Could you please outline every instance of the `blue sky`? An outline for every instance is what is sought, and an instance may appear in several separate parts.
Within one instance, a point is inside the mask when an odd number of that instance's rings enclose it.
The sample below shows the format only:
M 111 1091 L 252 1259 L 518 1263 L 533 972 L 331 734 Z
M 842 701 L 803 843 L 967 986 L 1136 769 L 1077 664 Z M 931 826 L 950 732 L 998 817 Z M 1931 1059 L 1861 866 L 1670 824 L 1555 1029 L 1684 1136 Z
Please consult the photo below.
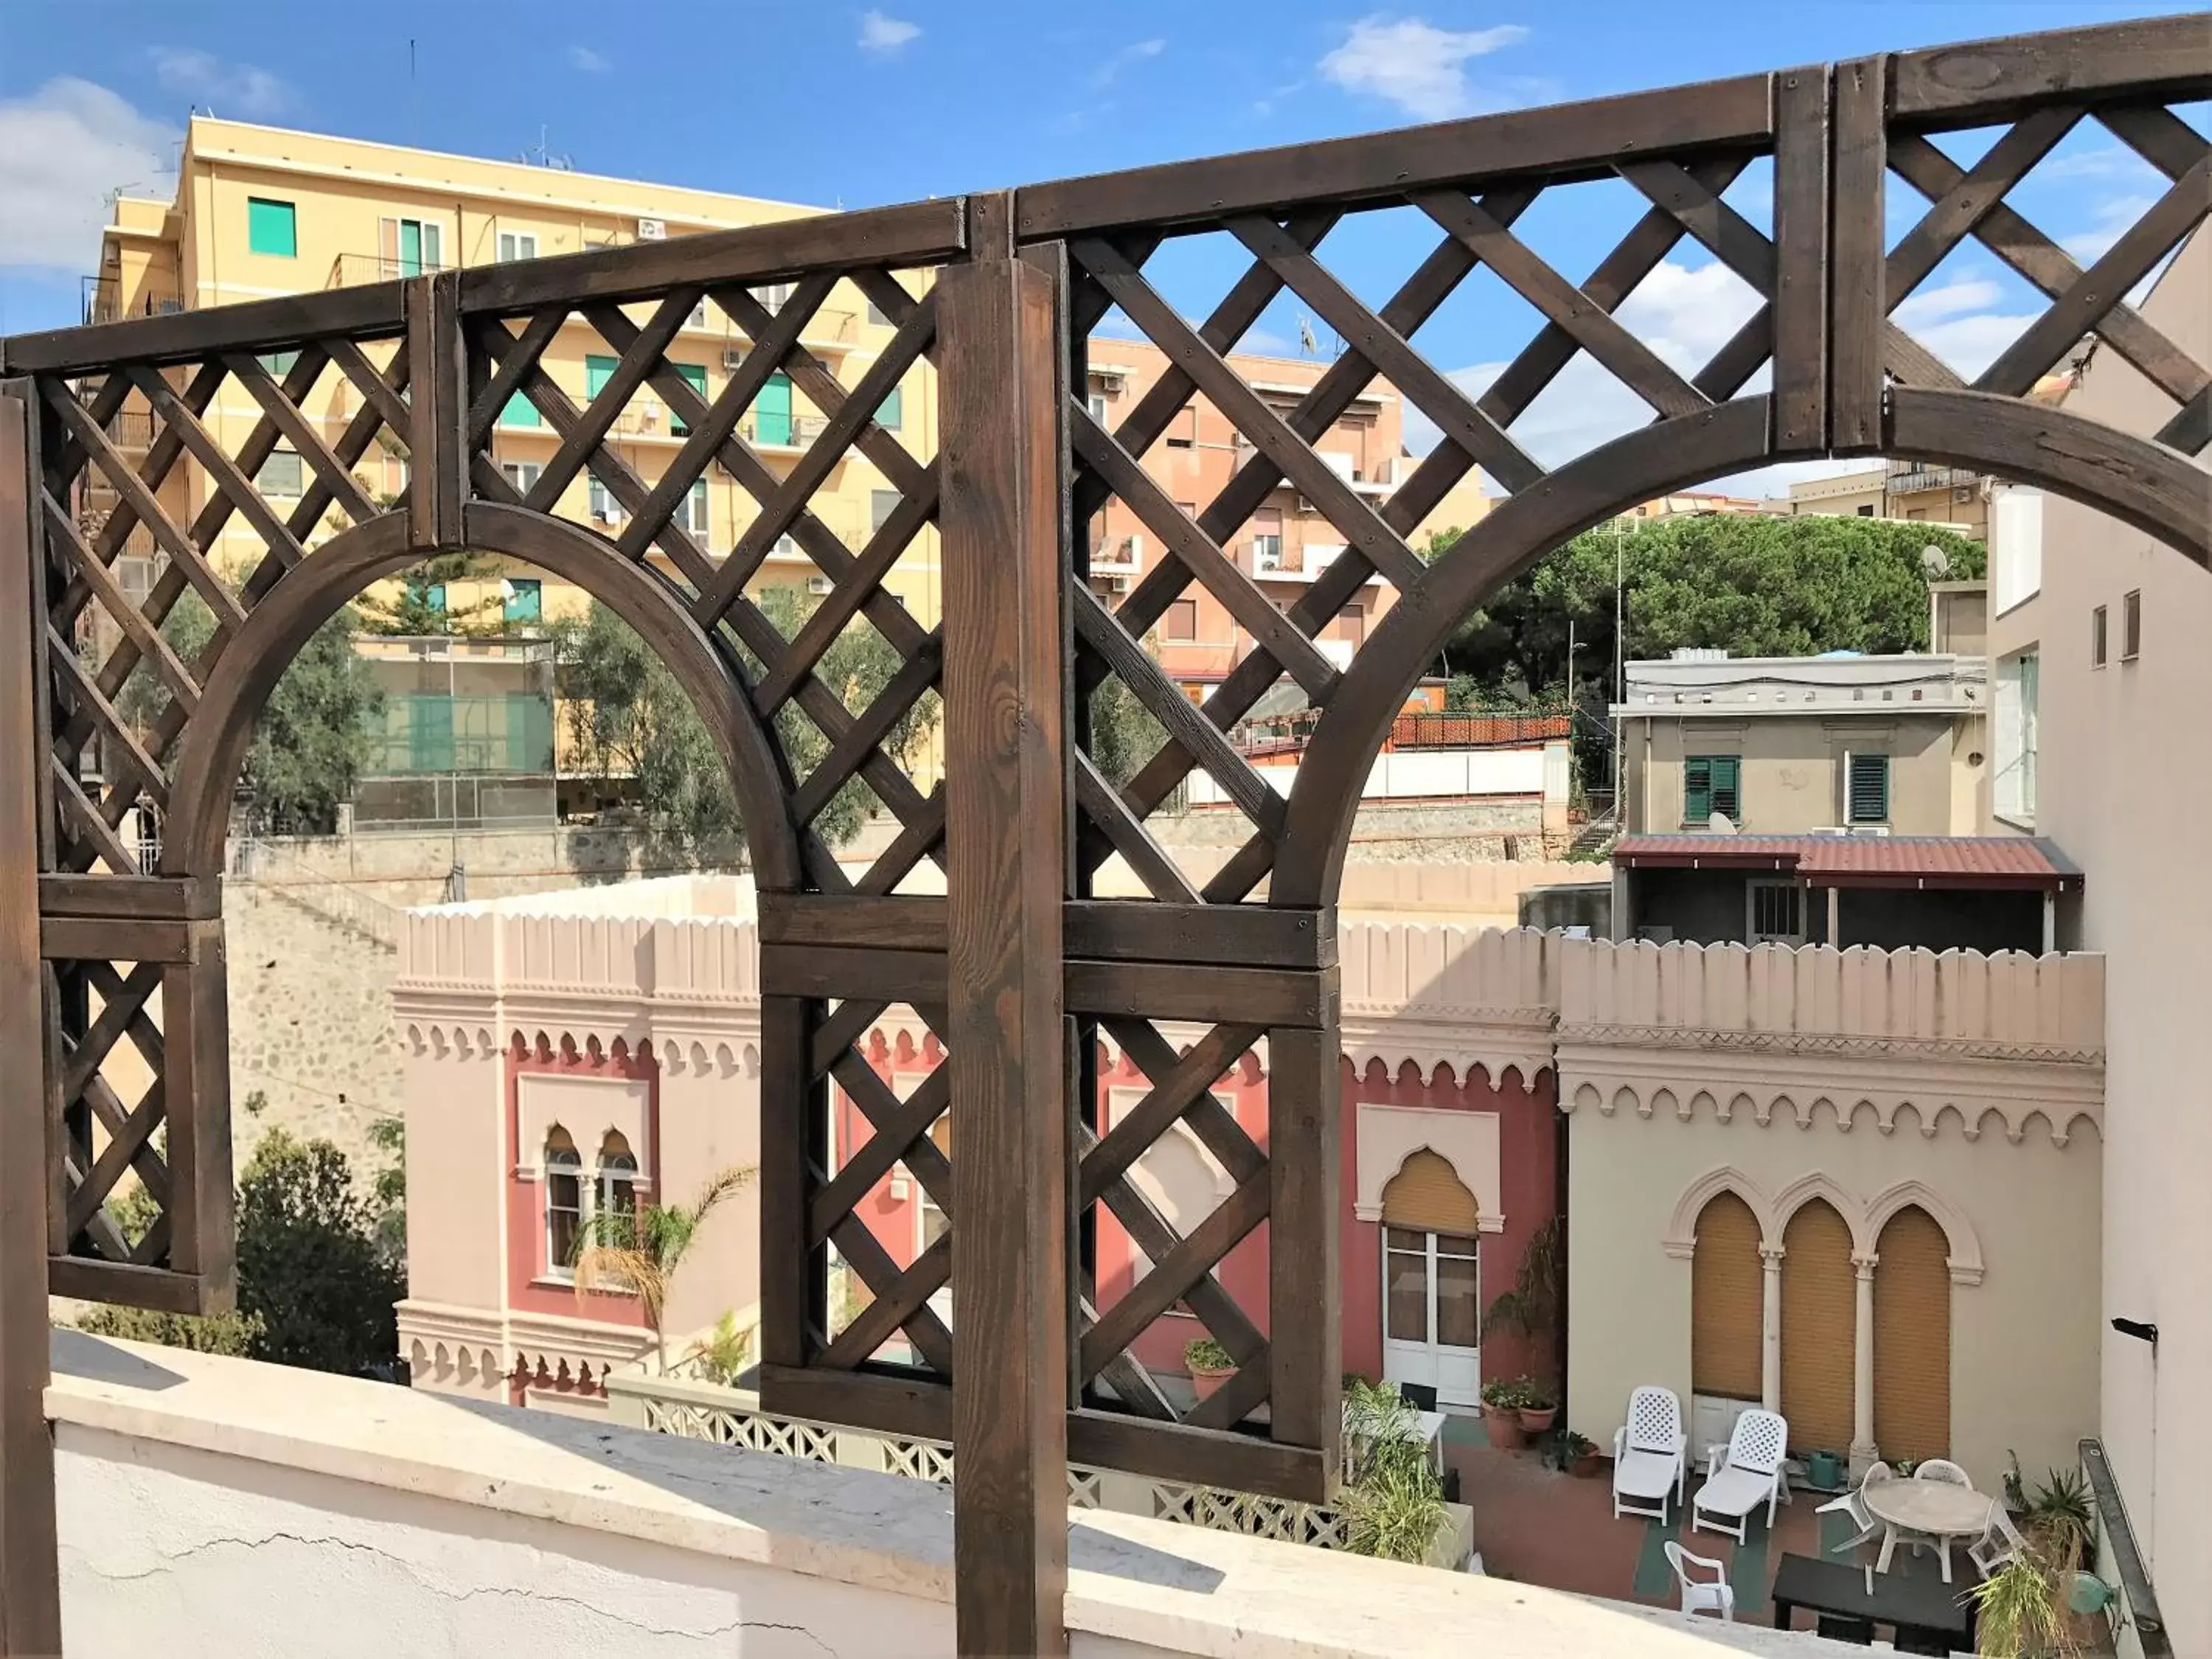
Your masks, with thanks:
M 2081 3 L 1691 3 L 1625 0 L 1472 5 L 1435 0 L 1377 12 L 1359 0 L 1236 0 L 1069 9 L 1000 0 L 886 0 L 876 9 L 789 0 L 721 3 L 391 0 L 364 8 L 298 0 L 0 0 L 0 332 L 74 322 L 80 274 L 92 267 L 107 190 L 162 194 L 188 110 L 499 157 L 544 143 L 587 171 L 853 207 L 1319 137 L 1978 36 L 2102 21 L 2182 6 Z M 2071 137 L 2012 199 L 2051 235 L 2089 258 L 2163 184 L 2099 128 Z M 1963 371 L 1979 368 L 2041 304 L 1988 256 L 1967 250 L 1945 263 L 1901 316 Z M 1740 322 L 1748 291 L 1686 243 L 1624 313 L 1666 356 L 1694 368 Z M 1419 338 L 1434 360 L 1478 386 L 1534 331 L 1534 314 L 1483 271 Z M 1618 183 L 1553 192 L 1518 227 L 1530 243 L 1576 279 L 1631 225 L 1644 204 Z M 1379 304 L 1437 238 L 1407 210 L 1347 224 L 1323 251 L 1355 291 Z M 1229 250 L 1199 243 L 1162 256 L 1154 274 L 1177 305 L 1201 315 L 1240 267 Z M 1578 446 L 1593 428 L 1592 389 L 1567 387 L 1527 418 L 1542 427 L 1531 447 Z M 1264 317 L 1248 347 L 1296 351 L 1300 317 L 1286 305 Z M 1762 226 L 1768 174 L 1751 172 L 1729 198 Z M 1893 230 L 1912 222 L 1919 199 L 1893 180 Z M 1944 141 L 1968 161 L 1995 135 Z

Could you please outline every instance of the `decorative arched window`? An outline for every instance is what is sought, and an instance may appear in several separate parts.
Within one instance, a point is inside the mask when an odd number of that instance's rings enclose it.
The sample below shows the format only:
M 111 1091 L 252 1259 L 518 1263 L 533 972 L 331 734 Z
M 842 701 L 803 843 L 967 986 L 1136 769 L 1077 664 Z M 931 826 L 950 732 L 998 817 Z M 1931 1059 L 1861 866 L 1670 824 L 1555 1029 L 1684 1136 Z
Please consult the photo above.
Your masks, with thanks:
M 1796 1210 L 1784 1230 L 1781 1291 L 1781 1404 L 1794 1450 L 1845 1449 L 1854 1439 L 1856 1281 L 1850 1229 L 1837 1209 L 1823 1199 L 1812 1199 Z
M 1708 1200 L 1696 1218 L 1692 1298 L 1692 1386 L 1694 1395 L 1754 1402 L 1761 1399 L 1763 1289 L 1759 1223 L 1752 1209 L 1738 1194 L 1723 1190 Z
M 580 1155 L 568 1133 L 556 1124 L 550 1130 L 542 1153 L 547 1270 L 552 1276 L 567 1277 L 571 1273 L 582 1222 L 582 1167 Z
M 1950 1455 L 1951 1289 L 1948 1236 L 1926 1210 L 1909 1204 L 1892 1216 L 1879 1235 L 1874 1283 L 1873 1426 L 1875 1442 L 1885 1458 L 1923 1460 Z
M 639 1166 L 625 1137 L 620 1132 L 610 1129 L 600 1146 L 596 1174 L 595 1213 L 608 1216 L 623 1216 L 629 1219 L 622 1224 L 625 1231 L 634 1231 Z M 614 1244 L 617 1240 L 602 1236 L 599 1242 Z M 634 1241 L 626 1239 L 618 1242 L 627 1244 Z M 617 1224 L 601 1224 L 611 1227 Z

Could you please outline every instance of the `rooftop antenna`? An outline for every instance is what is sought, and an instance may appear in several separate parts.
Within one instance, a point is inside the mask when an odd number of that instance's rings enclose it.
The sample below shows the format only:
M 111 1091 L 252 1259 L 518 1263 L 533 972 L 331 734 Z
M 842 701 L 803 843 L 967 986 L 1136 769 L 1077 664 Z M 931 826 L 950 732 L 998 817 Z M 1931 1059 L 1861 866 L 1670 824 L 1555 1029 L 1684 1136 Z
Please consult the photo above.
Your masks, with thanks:
M 1300 347 L 1303 353 L 1308 356 L 1319 356 L 1318 343 L 1309 319 L 1302 312 L 1298 318 L 1298 334 Z
M 417 94 L 416 69 L 416 40 L 410 36 L 408 41 L 409 67 L 409 87 L 408 91 L 410 143 L 419 147 L 420 142 L 419 100 Z

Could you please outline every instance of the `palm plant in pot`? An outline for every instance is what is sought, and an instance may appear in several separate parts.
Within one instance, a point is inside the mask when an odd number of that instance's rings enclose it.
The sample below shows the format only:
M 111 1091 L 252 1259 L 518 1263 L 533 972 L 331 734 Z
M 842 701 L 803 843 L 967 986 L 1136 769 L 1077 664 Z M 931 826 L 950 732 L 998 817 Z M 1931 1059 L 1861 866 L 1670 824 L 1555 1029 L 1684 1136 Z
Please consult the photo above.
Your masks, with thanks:
M 1546 1341 L 1556 1328 L 1562 1297 L 1564 1231 L 1561 1218 L 1555 1216 L 1543 1222 L 1531 1236 L 1522 1253 L 1513 1288 L 1497 1296 L 1481 1317 L 1480 1335 L 1485 1339 L 1508 1328 L 1540 1344 Z M 1512 1407 L 1519 1412 L 1521 1429 L 1532 1437 L 1551 1430 L 1557 1415 L 1557 1399 L 1550 1388 L 1525 1375 L 1514 1385 L 1518 1393 Z
M 1184 1360 L 1198 1400 L 1204 1401 L 1214 1394 L 1237 1369 L 1237 1363 L 1225 1347 L 1217 1340 L 1210 1336 L 1192 1340 L 1184 1350 Z

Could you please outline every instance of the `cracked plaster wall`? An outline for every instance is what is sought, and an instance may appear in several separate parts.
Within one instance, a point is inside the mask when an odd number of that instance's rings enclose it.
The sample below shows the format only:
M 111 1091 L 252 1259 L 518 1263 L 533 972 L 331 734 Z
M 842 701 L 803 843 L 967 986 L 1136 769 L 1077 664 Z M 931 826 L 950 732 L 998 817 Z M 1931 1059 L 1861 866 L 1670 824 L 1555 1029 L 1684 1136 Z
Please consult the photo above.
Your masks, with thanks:
M 529 1654 L 532 1659 L 690 1659 L 712 1654 L 753 1659 L 856 1659 L 952 1653 L 952 1609 L 940 1603 L 619 1538 L 605 1533 L 63 1424 L 56 1427 L 64 1634 L 70 1659 L 138 1659 L 153 1647 L 166 1659 L 479 1659 L 486 1654 Z M 1156 1650 L 1120 1645 L 1091 1650 L 1096 1659 L 1128 1659 Z

